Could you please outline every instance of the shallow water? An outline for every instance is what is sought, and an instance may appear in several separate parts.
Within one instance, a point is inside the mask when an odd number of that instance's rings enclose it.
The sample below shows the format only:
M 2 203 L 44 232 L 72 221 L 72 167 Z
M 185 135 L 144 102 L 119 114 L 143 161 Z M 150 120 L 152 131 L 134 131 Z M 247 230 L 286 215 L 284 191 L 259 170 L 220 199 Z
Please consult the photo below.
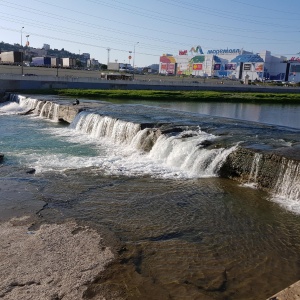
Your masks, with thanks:
M 249 187 L 241 186 L 232 181 L 215 177 L 205 178 L 194 177 L 168 165 L 163 165 L 136 150 L 103 138 L 99 140 L 69 127 L 34 116 L 25 116 L 2 114 L 0 118 L 0 149 L 5 155 L 4 165 L 0 168 L 1 180 L 1 206 L 7 207 L 0 215 L 2 219 L 13 214 L 14 206 L 25 212 L 29 203 L 31 210 L 40 211 L 42 204 L 48 203 L 39 213 L 43 220 L 58 221 L 73 218 L 105 228 L 110 231 L 126 246 L 131 257 L 126 260 L 125 266 L 134 265 L 135 276 L 113 277 L 112 282 L 118 284 L 123 281 L 128 288 L 129 299 L 139 299 L 139 292 L 146 299 L 159 299 L 155 296 L 161 291 L 161 299 L 259 299 L 264 299 L 299 279 L 300 245 L 300 215 L 288 211 L 271 201 L 268 194 Z M 36 175 L 23 173 L 21 167 L 37 169 Z M 143 283 L 136 288 L 138 279 Z M 33 202 L 37 203 L 37 207 L 32 206 Z

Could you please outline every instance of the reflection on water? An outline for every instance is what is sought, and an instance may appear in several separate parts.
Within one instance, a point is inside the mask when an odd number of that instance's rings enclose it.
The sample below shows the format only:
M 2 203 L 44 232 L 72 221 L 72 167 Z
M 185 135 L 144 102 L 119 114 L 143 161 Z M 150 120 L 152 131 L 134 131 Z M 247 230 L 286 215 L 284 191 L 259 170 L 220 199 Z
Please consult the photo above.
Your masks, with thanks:
M 138 103 L 147 105 L 151 105 L 189 112 L 237 119 L 276 125 L 300 129 L 300 105 L 264 104 L 229 103 L 197 102 L 183 102 L 139 101 L 109 101 L 116 103 Z

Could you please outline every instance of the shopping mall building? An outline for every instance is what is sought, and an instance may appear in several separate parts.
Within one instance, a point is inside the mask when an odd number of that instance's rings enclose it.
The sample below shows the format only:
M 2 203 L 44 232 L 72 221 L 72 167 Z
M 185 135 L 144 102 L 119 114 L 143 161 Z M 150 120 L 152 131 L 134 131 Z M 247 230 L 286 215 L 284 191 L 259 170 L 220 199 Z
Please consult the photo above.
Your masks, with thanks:
M 179 50 L 178 55 L 165 54 L 160 57 L 160 61 L 159 70 L 160 74 L 171 75 L 192 75 L 202 77 L 212 77 L 236 79 L 243 80 L 247 79 L 252 81 L 257 80 L 263 81 L 266 80 L 272 80 L 296 82 L 300 82 L 300 57 L 292 57 L 289 59 L 283 56 L 273 56 L 270 51 L 264 51 L 256 54 L 242 49 L 211 49 L 205 54 L 200 46 L 193 47 L 189 50 Z

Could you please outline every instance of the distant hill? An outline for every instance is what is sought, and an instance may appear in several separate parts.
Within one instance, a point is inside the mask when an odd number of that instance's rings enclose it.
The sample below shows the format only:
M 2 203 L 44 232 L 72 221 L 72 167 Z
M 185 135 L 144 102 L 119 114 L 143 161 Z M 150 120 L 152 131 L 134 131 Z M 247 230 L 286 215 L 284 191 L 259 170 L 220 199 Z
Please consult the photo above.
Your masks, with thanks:
M 61 49 L 62 50 L 54 49 L 47 50 L 47 55 L 60 58 L 67 57 L 78 59 L 82 58 L 81 57 L 80 55 L 73 53 L 69 52 L 63 48 Z M 14 44 L 14 45 L 6 43 L 2 41 L 1 43 L 0 41 L 0 52 L 19 51 L 21 50 L 19 49 L 30 49 L 31 47 L 24 46 L 20 46 L 20 44 Z

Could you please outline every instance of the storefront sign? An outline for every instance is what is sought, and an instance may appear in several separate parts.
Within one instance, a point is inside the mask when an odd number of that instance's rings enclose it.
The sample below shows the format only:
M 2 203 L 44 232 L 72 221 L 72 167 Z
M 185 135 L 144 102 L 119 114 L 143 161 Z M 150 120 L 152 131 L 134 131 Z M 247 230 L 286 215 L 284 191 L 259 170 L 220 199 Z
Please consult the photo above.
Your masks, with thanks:
M 244 68 L 243 69 L 247 71 L 250 71 L 251 69 L 251 64 L 244 64 Z
M 300 62 L 300 57 L 291 57 L 290 61 L 295 62 Z
M 193 70 L 202 70 L 202 64 L 193 64 Z
M 222 54 L 240 54 L 241 50 L 239 49 L 230 49 L 226 48 L 228 49 L 223 49 L 209 50 L 208 49 L 207 54 L 217 54 L 215 55 Z
M 221 64 L 214 64 L 214 70 L 220 70 L 221 68 Z
M 201 46 L 198 45 L 196 48 L 194 47 L 193 46 L 190 50 L 191 53 L 198 53 L 203 55 L 204 54 Z
M 236 64 L 225 64 L 225 70 L 236 70 Z
M 187 55 L 188 54 L 188 50 L 179 50 L 179 55 Z

